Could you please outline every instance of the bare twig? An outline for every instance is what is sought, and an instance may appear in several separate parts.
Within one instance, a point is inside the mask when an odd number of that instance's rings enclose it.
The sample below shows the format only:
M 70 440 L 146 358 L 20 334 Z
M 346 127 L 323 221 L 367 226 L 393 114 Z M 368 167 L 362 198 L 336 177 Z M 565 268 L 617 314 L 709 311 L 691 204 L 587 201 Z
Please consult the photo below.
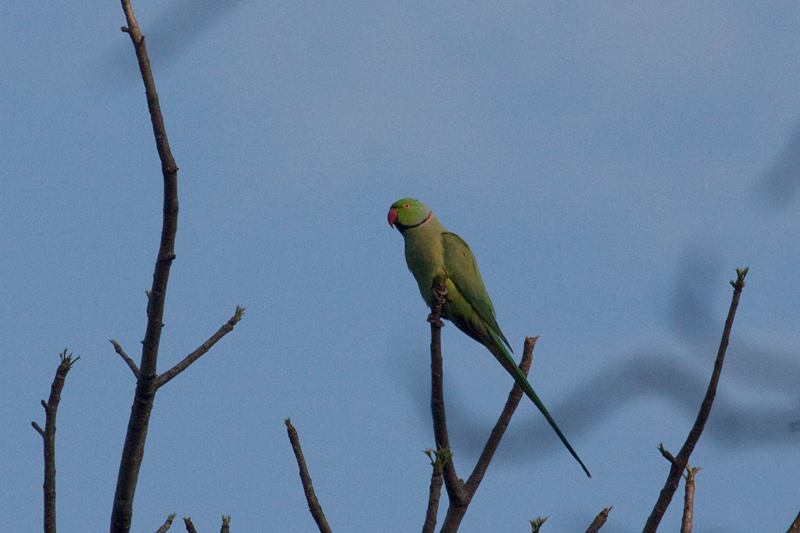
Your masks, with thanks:
M 222 524 L 221 528 L 220 533 L 228 533 L 230 532 L 229 523 L 230 525 L 231 516 L 227 516 L 223 515 L 222 518 Z
M 674 456 L 667 450 L 664 448 L 663 443 L 660 443 L 658 449 L 661 453 L 671 464 L 675 464 L 676 460 Z
M 157 533 L 166 533 L 170 528 L 173 522 L 176 515 L 177 514 L 173 513 L 168 516 L 168 518 L 165 522 L 156 532 Z
M 737 269 L 737 281 L 730 281 L 734 289 L 731 303 L 710 382 L 699 412 L 695 422 L 683 446 L 671 465 L 670 472 L 653 510 L 646 523 L 643 532 L 648 533 L 655 532 L 679 484 L 682 474 L 688 463 L 689 458 L 700 437 L 711 410 L 721 372 L 740 295 L 745 284 L 744 279 L 749 269 Z
M 44 499 L 44 533 L 56 533 L 56 482 L 55 449 L 56 420 L 58 406 L 61 399 L 61 392 L 65 384 L 66 375 L 79 358 L 72 359 L 72 354 L 67 355 L 66 348 L 60 355 L 60 362 L 53 381 L 49 398 L 46 403 L 43 399 L 41 403 L 45 410 L 46 418 L 44 431 L 35 421 L 31 424 L 43 439 L 44 461 L 44 481 L 43 485 Z
M 235 313 L 228 322 L 221 327 L 217 332 L 198 348 L 173 367 L 159 376 L 156 380 L 156 389 L 161 387 L 179 374 L 208 351 L 212 346 L 228 333 L 233 330 L 234 326 L 240 321 L 245 311 L 244 307 L 237 306 Z
M 607 520 L 609 513 L 613 506 L 609 506 L 611 507 L 604 508 L 597 516 L 590 525 L 586 532 L 587 533 L 597 533 Z
M 190 518 L 191 517 L 185 517 L 184 520 L 186 529 L 188 533 L 197 533 L 197 531 Z
M 691 533 L 692 529 L 693 509 L 693 503 L 695 488 L 695 479 L 696 473 L 702 469 L 698 467 L 691 467 L 687 464 L 686 468 L 687 472 L 685 476 L 685 493 L 684 508 L 681 527 L 681 533 Z
M 799 512 L 797 516 L 790 527 L 787 531 L 787 533 L 800 533 L 800 514 Z
M 137 366 L 133 360 L 127 355 L 119 344 L 113 338 L 110 341 L 114 347 L 116 352 L 120 355 L 132 371 L 137 380 L 139 376 L 139 370 Z
M 161 241 L 154 270 L 152 287 L 148 294 L 147 323 L 136 389 L 121 459 L 111 518 L 110 533 L 126 533 L 130 530 L 134 497 L 144 451 L 144 447 L 156 390 L 157 362 L 168 279 L 172 262 L 175 258 L 174 250 L 178 219 L 177 166 L 171 153 L 144 39 L 129 0 L 120 0 L 128 25 L 121 30 L 129 35 L 134 47 L 143 81 L 157 149 L 161 163 L 164 191 Z
M 321 533 L 332 533 L 314 491 L 312 481 L 308 471 L 307 467 L 300 444 L 298 433 L 291 423 L 290 419 L 286 418 L 285 422 L 292 447 L 298 464 L 301 481 L 303 486 L 309 509 Z

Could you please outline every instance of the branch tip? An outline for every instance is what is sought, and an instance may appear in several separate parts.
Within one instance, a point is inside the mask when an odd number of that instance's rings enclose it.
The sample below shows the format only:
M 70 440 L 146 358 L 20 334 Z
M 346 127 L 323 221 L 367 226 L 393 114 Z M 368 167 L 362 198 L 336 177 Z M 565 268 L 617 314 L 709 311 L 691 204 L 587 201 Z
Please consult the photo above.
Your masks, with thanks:
M 532 528 L 532 533 L 539 533 L 541 527 L 548 518 L 549 517 L 537 517 L 537 518 L 529 521 Z

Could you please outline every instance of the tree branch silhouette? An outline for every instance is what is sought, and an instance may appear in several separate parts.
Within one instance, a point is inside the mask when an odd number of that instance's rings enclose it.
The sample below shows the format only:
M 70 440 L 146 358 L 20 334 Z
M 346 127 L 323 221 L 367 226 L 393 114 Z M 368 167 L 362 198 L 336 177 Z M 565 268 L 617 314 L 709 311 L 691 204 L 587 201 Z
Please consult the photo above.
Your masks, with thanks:
M 585 533 L 597 533 L 607 520 L 609 515 L 609 513 L 613 506 L 608 506 L 610 507 L 605 508 L 600 512 L 587 529 Z
M 168 518 L 162 526 L 157 530 L 156 529 L 156 533 L 166 533 L 170 528 L 173 522 L 176 515 L 177 514 L 173 513 L 168 516 Z
M 309 509 L 321 533 L 332 533 L 315 493 L 310 475 L 308 471 L 299 440 L 298 433 L 291 423 L 290 419 L 286 418 L 285 421 L 290 442 L 298 464 L 300 477 L 304 490 Z
M 214 343 L 231 330 L 241 317 L 243 310 L 238 307 L 235 316 L 204 344 L 175 367 L 160 377 L 157 372 L 157 361 L 163 322 L 165 299 L 171 265 L 176 256 L 174 252 L 179 210 L 177 186 L 177 166 L 171 152 L 145 42 L 129 0 L 120 0 L 128 24 L 120 29 L 129 35 L 133 44 L 143 82 L 157 150 L 160 160 L 163 179 L 163 207 L 161 240 L 155 265 L 151 290 L 147 292 L 148 298 L 146 313 L 147 323 L 140 364 L 138 368 L 116 342 L 112 341 L 117 351 L 135 374 L 137 383 L 126 436 L 121 458 L 111 517 L 110 533 L 127 533 L 131 526 L 133 502 L 144 451 L 150 417 L 157 389 L 178 374 L 209 349 Z
M 482 480 L 506 429 L 523 395 L 523 389 L 515 383 L 504 407 L 471 474 L 466 483 L 458 478 L 452 456 L 442 465 L 442 473 L 449 500 L 449 506 L 441 529 L 442 533 L 457 531 L 470 503 Z M 442 285 L 433 288 L 433 298 L 428 321 L 431 325 L 431 365 L 432 387 L 431 407 L 437 450 L 450 450 L 443 394 L 443 362 L 441 352 L 441 329 L 444 325 L 440 318 L 447 291 Z M 526 377 L 532 361 L 533 349 L 538 337 L 526 337 L 520 368 Z M 428 517 L 432 514 L 430 503 L 426 516 L 426 527 L 429 523 Z
M 65 384 L 66 375 L 79 358 L 72 359 L 72 354 L 68 355 L 66 348 L 60 355 L 60 362 L 51 386 L 51 390 L 47 403 L 43 399 L 41 403 L 45 410 L 46 419 L 44 431 L 34 420 L 31 424 L 43 439 L 44 465 L 44 481 L 43 485 L 44 499 L 44 516 L 43 520 L 45 533 L 56 533 L 56 478 L 55 455 L 55 442 L 57 410 L 61 399 L 61 392 Z
M 668 477 L 656 503 L 644 527 L 643 533 L 654 533 L 657 529 L 660 522 L 678 486 L 683 473 L 687 466 L 689 458 L 700 437 L 711 410 L 716 392 L 732 327 L 748 268 L 736 270 L 738 280 L 730 282 L 734 289 L 730 308 L 728 313 L 709 385 L 696 420 L 683 446 L 674 460 L 670 460 L 671 466 Z M 668 452 L 661 447 L 662 454 L 669 459 Z

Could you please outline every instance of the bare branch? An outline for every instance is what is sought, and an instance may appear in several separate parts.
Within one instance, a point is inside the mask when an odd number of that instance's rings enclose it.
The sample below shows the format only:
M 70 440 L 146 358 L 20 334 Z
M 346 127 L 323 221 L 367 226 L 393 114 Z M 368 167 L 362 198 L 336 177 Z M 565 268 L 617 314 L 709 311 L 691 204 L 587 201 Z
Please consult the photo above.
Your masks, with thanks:
M 184 520 L 186 529 L 188 533 L 197 533 L 197 531 L 194 526 L 189 517 L 185 517 Z
M 116 352 L 120 355 L 132 371 L 134 375 L 138 380 L 139 377 L 139 370 L 134 361 L 127 355 L 119 344 L 113 338 L 110 341 L 114 347 Z
M 432 385 L 431 406 L 435 441 L 437 449 L 450 449 L 449 438 L 447 431 L 443 389 L 443 362 L 441 352 L 441 328 L 445 326 L 441 320 L 441 314 L 447 290 L 443 285 L 434 286 L 431 312 L 427 320 L 431 325 L 431 367 Z M 443 465 L 443 478 L 451 505 L 463 505 L 465 498 L 463 483 L 457 476 L 453 461 L 451 460 Z
M 222 518 L 222 524 L 221 528 L 220 533 L 228 533 L 230 532 L 229 523 L 230 525 L 231 516 L 227 516 L 223 515 Z
M 695 475 L 702 469 L 698 467 L 691 468 L 687 463 L 686 471 L 687 470 L 685 486 L 685 493 L 684 508 L 681 527 L 681 533 L 691 533 L 692 529 L 693 509 L 693 501 L 695 489 Z
M 800 514 L 799 512 L 797 516 L 795 519 L 787 532 L 788 533 L 800 533 Z
M 670 463 L 674 465 L 676 461 L 675 457 L 667 450 L 664 448 L 663 443 L 660 443 L 658 449 L 661 453 Z
M 120 0 L 128 26 L 121 29 L 129 35 L 133 44 L 145 88 L 146 97 L 163 176 L 163 211 L 161 240 L 154 270 L 152 287 L 148 294 L 147 323 L 136 389 L 121 459 L 111 518 L 110 533 L 126 533 L 130 530 L 135 492 L 144 451 L 144 447 L 156 390 L 157 362 L 168 279 L 172 262 L 175 258 L 174 250 L 178 219 L 177 166 L 171 153 L 144 39 L 129 0 Z
M 425 521 L 422 529 L 423 533 L 434 533 L 436 522 L 443 481 L 442 473 L 444 464 L 452 459 L 452 454 L 449 449 L 439 448 L 435 452 L 431 449 L 424 450 L 426 454 L 431 460 L 431 465 L 433 468 L 429 492 L 429 498 Z
M 309 473 L 307 467 L 300 444 L 298 434 L 288 418 L 285 421 L 289 438 L 298 464 L 301 481 L 303 486 L 309 509 L 321 533 L 332 533 L 314 491 L 312 481 Z
M 509 398 L 495 426 L 492 431 L 481 455 L 466 484 L 458 478 L 452 458 L 443 464 L 442 474 L 449 499 L 449 506 L 441 531 L 444 533 L 457 531 L 470 503 L 488 468 L 489 464 L 518 405 L 523 393 L 522 389 L 516 383 L 510 392 Z M 441 329 L 444 325 L 441 320 L 443 306 L 447 292 L 444 286 L 438 284 L 434 289 L 428 321 L 431 325 L 431 374 L 432 384 L 431 407 L 436 445 L 438 449 L 450 450 L 446 421 L 443 390 L 443 362 L 441 352 Z M 533 348 L 538 337 L 526 339 L 521 369 L 526 376 L 531 364 Z M 430 503 L 427 515 L 431 513 Z M 426 516 L 426 526 L 430 521 Z
M 173 513 L 168 516 L 168 518 L 165 522 L 156 532 L 157 533 L 166 533 L 170 528 L 176 515 L 177 514 Z
M 39 426 L 37 422 L 33 421 L 31 423 L 33 428 L 44 438 L 45 438 L 45 431 Z
M 730 281 L 734 288 L 732 299 L 721 340 L 712 375 L 706 394 L 695 422 L 682 448 L 672 464 L 668 477 L 651 514 L 644 527 L 644 533 L 655 533 L 660 522 L 679 484 L 682 474 L 688 463 L 689 458 L 700 437 L 711 410 L 729 341 L 730 334 L 742 290 L 745 284 L 744 279 L 749 269 L 737 269 L 737 281 Z
M 613 506 L 608 507 L 603 509 L 597 516 L 586 531 L 586 533 L 596 533 L 604 525 L 607 520 L 609 513 Z
M 44 499 L 44 533 L 56 533 L 56 482 L 55 449 L 56 420 L 58 407 L 67 374 L 74 364 L 80 357 L 72 359 L 72 354 L 67 355 L 66 348 L 60 355 L 60 362 L 51 386 L 51 391 L 48 401 L 41 401 L 46 413 L 46 419 L 44 431 L 35 421 L 31 424 L 43 439 L 44 465 L 44 481 L 43 485 Z
M 233 330 L 234 326 L 240 321 L 244 313 L 245 308 L 237 305 L 235 313 L 228 322 L 224 325 L 204 343 L 180 362 L 167 371 L 160 375 L 156 380 L 155 385 L 157 389 L 164 385 L 179 374 L 208 351 L 217 342 L 228 333 Z

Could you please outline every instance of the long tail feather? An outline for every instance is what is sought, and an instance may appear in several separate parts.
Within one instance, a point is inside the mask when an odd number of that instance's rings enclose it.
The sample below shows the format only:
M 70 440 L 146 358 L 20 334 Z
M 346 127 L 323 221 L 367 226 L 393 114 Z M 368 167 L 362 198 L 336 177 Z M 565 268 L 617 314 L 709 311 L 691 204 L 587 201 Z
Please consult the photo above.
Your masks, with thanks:
M 568 450 L 581 466 L 588 477 L 592 476 L 582 461 L 572 447 L 529 383 L 527 379 L 505 347 L 500 339 L 492 332 L 492 336 L 494 340 L 494 346 L 487 346 L 492 353 L 523 389 L 526 394 L 540 411 L 544 416 Z

